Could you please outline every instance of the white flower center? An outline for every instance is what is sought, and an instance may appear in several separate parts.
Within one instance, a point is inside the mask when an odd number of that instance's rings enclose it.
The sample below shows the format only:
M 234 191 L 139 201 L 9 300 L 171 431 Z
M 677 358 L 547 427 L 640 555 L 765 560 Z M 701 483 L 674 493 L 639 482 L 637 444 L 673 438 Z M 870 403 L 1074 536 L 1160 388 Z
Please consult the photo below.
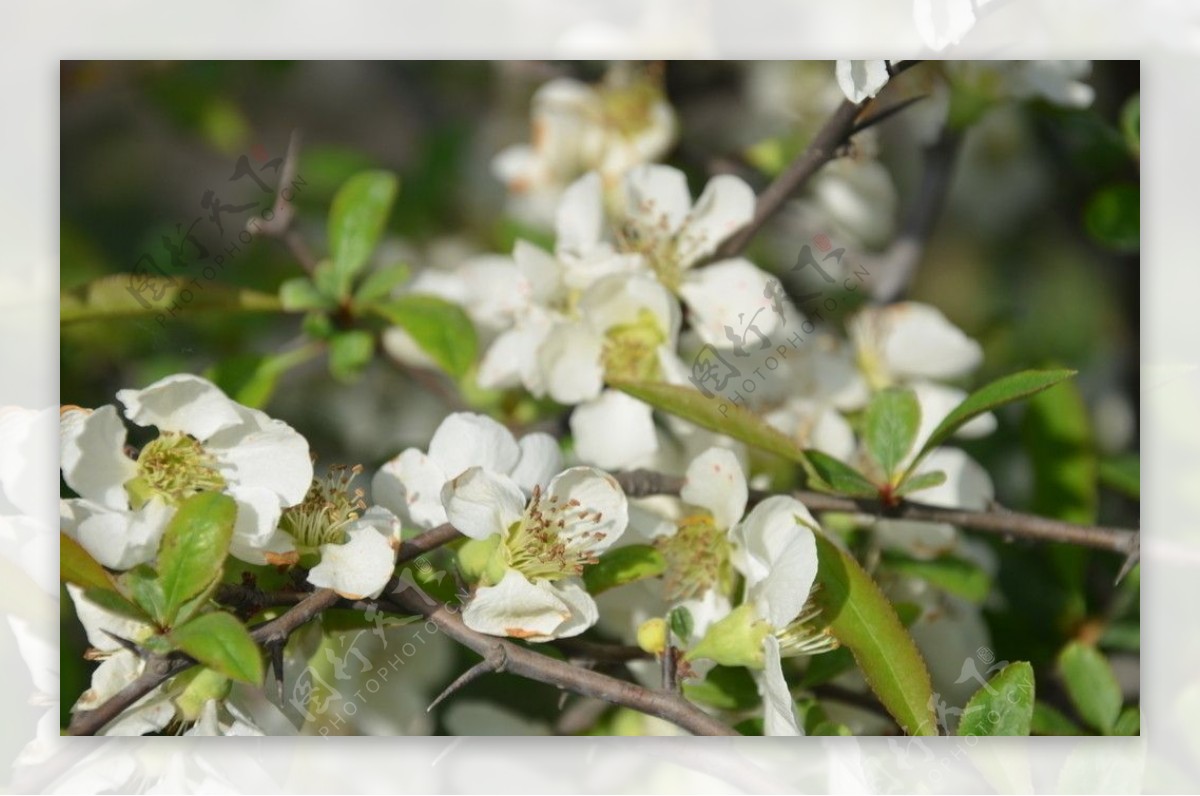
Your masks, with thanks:
M 133 507 L 137 509 L 156 496 L 169 504 L 176 505 L 192 495 L 205 491 L 220 491 L 227 483 L 217 468 L 215 460 L 196 439 L 180 432 L 162 432 L 160 436 L 143 447 L 137 458 L 137 474 L 124 485 Z
M 339 544 L 345 539 L 345 527 L 358 518 L 365 507 L 363 489 L 349 489 L 353 478 L 362 472 L 361 464 L 350 468 L 343 465 L 330 466 L 327 476 L 314 480 L 302 502 L 283 511 L 279 527 L 292 536 L 298 548 L 314 550 L 325 544 Z
M 603 516 L 601 512 L 589 510 L 576 499 L 564 500 L 555 495 L 543 496 L 540 487 L 535 486 L 529 503 L 521 519 L 511 526 L 504 541 L 509 566 L 532 580 L 541 579 L 552 581 L 580 575 L 585 566 L 598 563 L 593 548 L 606 534 L 597 530 L 574 531 L 571 526 L 577 522 L 601 523 Z
M 717 527 L 711 514 L 703 513 L 684 517 L 679 521 L 676 534 L 657 538 L 656 545 L 666 561 L 664 576 L 664 592 L 668 600 L 673 602 L 695 598 L 714 588 L 727 595 L 733 592 L 735 576 L 730 555 L 731 550 L 726 533 Z

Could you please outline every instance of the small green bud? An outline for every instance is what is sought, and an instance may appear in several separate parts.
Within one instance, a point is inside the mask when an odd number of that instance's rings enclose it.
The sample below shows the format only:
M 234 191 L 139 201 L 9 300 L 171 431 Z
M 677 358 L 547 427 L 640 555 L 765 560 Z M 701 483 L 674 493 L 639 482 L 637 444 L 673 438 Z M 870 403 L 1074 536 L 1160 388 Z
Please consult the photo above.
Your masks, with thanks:
M 205 704 L 210 700 L 222 700 L 228 696 L 232 683 L 228 678 L 207 667 L 198 667 L 176 677 L 176 687 L 182 685 L 182 691 L 175 699 L 175 703 L 183 719 L 189 722 L 198 720 Z
M 502 550 L 500 548 L 501 537 L 497 534 L 482 540 L 468 540 L 457 549 L 457 563 L 462 576 L 469 582 L 484 585 L 493 585 L 503 578 L 505 567 Z
M 763 641 L 771 630 L 770 624 L 758 617 L 752 605 L 745 604 L 732 611 L 729 615 L 712 625 L 698 644 L 686 655 L 686 659 L 708 658 L 726 666 L 740 666 L 761 669 L 764 663 Z

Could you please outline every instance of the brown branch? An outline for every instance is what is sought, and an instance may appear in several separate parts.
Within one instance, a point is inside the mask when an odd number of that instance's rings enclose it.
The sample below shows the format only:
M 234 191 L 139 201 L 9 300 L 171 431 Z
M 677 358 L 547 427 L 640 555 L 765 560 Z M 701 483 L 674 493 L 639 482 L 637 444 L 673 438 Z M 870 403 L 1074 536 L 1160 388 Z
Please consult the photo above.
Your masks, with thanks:
M 198 661 L 185 654 L 176 652 L 168 655 L 147 655 L 143 673 L 95 710 L 78 712 L 74 715 L 68 728 L 69 735 L 94 735 L 128 708 L 169 678 L 195 665 Z M 312 593 L 279 617 L 263 624 L 251 631 L 252 638 L 260 645 L 269 647 L 283 643 L 292 632 L 337 602 L 338 596 L 332 589 L 321 589 Z
M 389 596 L 389 601 L 404 611 L 425 617 L 449 637 L 487 659 L 496 655 L 495 649 L 503 650 L 505 671 L 521 677 L 556 686 L 581 695 L 628 707 L 671 722 L 695 735 L 739 735 L 735 731 L 677 695 L 648 689 L 636 684 L 616 679 L 592 670 L 581 668 L 502 639 L 473 631 L 447 606 L 431 598 L 411 582 Z
M 285 191 L 296 178 L 302 137 L 299 130 L 294 130 L 290 136 L 289 143 L 280 172 L 280 177 L 276 191 L 276 198 L 272 210 L 272 216 L 269 221 L 255 219 L 253 224 L 247 224 L 247 231 L 280 240 L 309 274 L 314 273 L 316 261 L 298 232 L 290 228 L 296 211 L 294 205 L 285 195 Z
M 858 115 L 872 100 L 868 99 L 860 103 L 854 103 L 847 99 L 841 103 L 817 133 L 803 152 L 759 195 L 752 218 L 740 231 L 726 240 L 717 250 L 714 259 L 732 257 L 742 252 L 765 223 L 823 166 L 838 155 L 842 147 L 854 133 L 863 130 L 868 123 L 858 124 Z M 891 67 L 892 78 L 914 65 L 915 61 L 902 61 Z M 875 118 L 876 122 L 888 117 L 890 113 L 884 111 Z
M 791 493 L 811 510 L 842 512 L 890 518 L 951 524 L 966 529 L 1037 541 L 1069 543 L 1117 553 L 1129 553 L 1137 544 L 1140 534 L 1135 530 L 1092 525 L 1084 525 L 1000 509 L 985 511 L 945 508 L 904 500 L 898 506 L 889 507 L 876 500 L 843 498 L 813 491 L 799 490 Z M 644 469 L 614 474 L 629 497 L 642 497 L 657 494 L 678 495 L 684 479 Z M 756 503 L 767 497 L 767 493 L 752 489 L 749 502 Z

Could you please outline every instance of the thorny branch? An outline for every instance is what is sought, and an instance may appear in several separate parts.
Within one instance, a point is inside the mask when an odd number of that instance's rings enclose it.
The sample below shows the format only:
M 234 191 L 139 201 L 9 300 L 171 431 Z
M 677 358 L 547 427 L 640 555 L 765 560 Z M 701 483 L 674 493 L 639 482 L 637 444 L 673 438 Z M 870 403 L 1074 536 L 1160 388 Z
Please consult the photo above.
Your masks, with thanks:
M 316 267 L 316 262 L 300 234 L 290 227 L 296 210 L 287 195 L 286 190 L 293 182 L 297 175 L 301 141 L 301 132 L 295 129 L 291 134 L 281 170 L 271 219 L 248 225 L 246 229 L 252 233 L 256 232 L 282 241 L 308 274 L 312 274 Z
M 876 500 L 843 498 L 813 491 L 800 490 L 791 493 L 811 510 L 841 512 L 891 518 L 951 524 L 967 529 L 993 533 L 1008 537 L 1068 543 L 1124 554 L 1136 549 L 1140 533 L 1134 530 L 1092 525 L 1084 525 L 1006 510 L 999 507 L 986 511 L 946 508 L 905 500 L 895 507 L 889 507 Z M 636 470 L 614 474 L 629 498 L 660 494 L 677 495 L 683 486 L 683 479 L 647 470 Z M 750 494 L 751 503 L 761 501 L 769 494 L 753 489 Z

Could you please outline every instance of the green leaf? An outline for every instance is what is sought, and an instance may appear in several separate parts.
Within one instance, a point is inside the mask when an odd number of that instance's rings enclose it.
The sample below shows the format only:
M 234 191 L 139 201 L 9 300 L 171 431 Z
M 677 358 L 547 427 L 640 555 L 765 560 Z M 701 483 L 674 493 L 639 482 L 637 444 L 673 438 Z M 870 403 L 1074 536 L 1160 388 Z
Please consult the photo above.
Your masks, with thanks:
M 1119 491 L 1136 500 L 1140 500 L 1140 457 L 1136 454 L 1128 454 L 1101 461 L 1099 465 L 1099 477 L 1102 484 L 1112 489 Z
M 363 330 L 351 330 L 337 333 L 330 339 L 329 356 L 330 371 L 334 377 L 343 382 L 350 382 L 356 379 L 373 356 L 375 346 L 374 337 L 370 332 Z
M 1031 732 L 1035 695 L 1034 672 L 1029 662 L 1015 662 L 1006 666 L 983 687 L 974 694 L 965 706 L 957 732 L 957 736 L 1028 736 Z
M 778 455 L 795 462 L 803 462 L 804 452 L 786 436 L 749 411 L 716 397 L 710 398 L 692 388 L 656 382 L 613 382 L 612 386 L 658 409 L 680 417 L 706 429 L 735 438 L 747 444 Z
M 819 588 L 814 597 L 834 637 L 844 646 L 850 649 L 867 682 L 881 702 L 905 732 L 911 735 L 937 735 L 937 727 L 930 676 L 915 644 L 902 625 L 893 607 L 860 565 L 821 533 L 816 533 Z
M 1031 733 L 1035 735 L 1054 736 L 1073 736 L 1086 734 L 1073 721 L 1048 704 L 1039 701 L 1034 705 L 1031 723 Z
M 1137 707 L 1131 706 L 1122 711 L 1115 724 L 1113 729 L 1112 734 L 1118 736 L 1136 736 L 1140 734 L 1140 711 Z
M 717 665 L 712 668 L 701 682 L 686 681 L 683 686 L 683 694 L 689 699 L 722 710 L 748 710 L 761 705 L 761 699 L 753 678 L 745 668 L 737 667 L 729 667 Z
M 1090 235 L 1097 241 L 1112 249 L 1122 252 L 1136 252 L 1140 245 L 1140 190 L 1136 184 L 1115 184 L 1102 188 L 1091 197 L 1084 209 L 1084 223 Z
M 913 559 L 898 553 L 886 552 L 883 559 L 888 569 L 913 577 L 919 578 L 947 592 L 955 594 L 976 603 L 982 602 L 990 592 L 991 584 L 988 574 L 974 563 L 954 556 L 945 556 L 932 560 Z
M 128 597 L 159 625 L 165 624 L 166 603 L 161 585 L 153 568 L 147 564 L 141 564 L 122 574 L 119 580 L 122 592 Z
M 397 264 L 380 268 L 370 272 L 359 286 L 355 293 L 354 298 L 357 303 L 365 305 L 389 298 L 393 289 L 408 280 L 410 273 L 409 266 L 402 264 Z
M 1112 733 L 1122 707 L 1122 693 L 1114 673 L 1102 654 L 1092 646 L 1076 641 L 1069 644 L 1061 653 L 1058 660 L 1058 667 L 1071 700 L 1081 718 L 1094 728 L 1106 734 Z
M 920 423 L 920 407 L 914 392 L 908 389 L 890 388 L 876 392 L 866 410 L 864 424 L 864 438 L 868 449 L 881 467 L 885 476 L 890 482 L 896 470 L 914 444 Z
M 473 323 L 461 307 L 434 296 L 410 294 L 377 306 L 373 309 L 393 324 L 405 330 L 428 356 L 454 378 L 461 378 L 475 361 L 478 343 Z
M 173 280 L 163 277 L 147 277 L 128 274 L 111 274 L 60 295 L 60 324 L 65 325 L 90 321 L 158 316 L 162 323 L 168 323 L 181 313 L 205 311 L 242 312 L 275 312 L 283 309 L 279 299 L 271 294 L 209 281 L 202 281 L 203 289 L 198 289 L 181 278 Z
M 255 685 L 263 681 L 263 664 L 260 652 L 249 632 L 233 615 L 223 612 L 214 612 L 202 615 L 170 631 L 168 637 L 173 646 L 214 670 L 230 678 Z
M 113 576 L 98 562 L 94 559 L 78 541 L 60 531 L 60 580 L 65 583 L 72 583 L 86 589 L 94 589 L 116 593 L 117 589 Z
M 668 626 L 675 636 L 685 643 L 689 642 L 694 631 L 694 620 L 690 611 L 686 606 L 679 605 L 672 609 L 668 615 Z
M 364 266 L 383 232 L 399 187 L 398 177 L 389 171 L 374 170 L 358 173 L 345 182 L 333 199 L 328 224 L 328 235 L 333 268 L 338 276 L 337 283 L 339 297 L 348 295 L 353 278 Z
M 939 486 L 945 482 L 947 477 L 944 471 L 932 471 L 909 477 L 902 481 L 893 493 L 897 496 L 902 497 L 918 491 Z
M 1055 370 L 1039 371 L 1029 370 L 1006 376 L 996 380 L 972 393 L 943 419 L 920 450 L 906 473 L 912 473 L 922 458 L 940 445 L 962 426 L 974 418 L 987 412 L 1042 391 L 1074 375 L 1076 370 Z
M 284 310 L 291 311 L 324 310 L 333 309 L 336 305 L 336 300 L 332 297 L 324 294 L 309 277 L 296 277 L 283 282 L 279 289 L 279 299 Z
M 186 601 L 205 590 L 220 577 L 232 536 L 237 509 L 233 499 L 220 493 L 204 492 L 187 499 L 179 507 L 166 528 L 158 550 L 158 574 L 164 601 L 163 623 L 170 625 Z
M 1034 493 L 1032 508 L 1035 513 L 1077 523 L 1091 523 L 1095 521 L 1098 498 L 1097 481 L 1097 465 L 1088 410 L 1076 383 L 1065 382 L 1031 397 L 1022 425 L 1022 434 L 1033 463 Z
M 1136 158 L 1140 157 L 1140 94 L 1134 94 L 1123 106 L 1120 113 L 1120 128 L 1126 144 L 1132 154 Z
M 816 479 L 812 486 L 820 490 L 852 497 L 873 498 L 878 496 L 879 488 L 863 475 L 834 457 L 814 449 L 803 451 L 811 473 Z
M 648 545 L 629 545 L 608 550 L 600 556 L 598 563 L 586 568 L 583 573 L 583 579 L 589 593 L 595 595 L 624 584 L 661 575 L 667 565 L 662 555 L 655 547 Z

